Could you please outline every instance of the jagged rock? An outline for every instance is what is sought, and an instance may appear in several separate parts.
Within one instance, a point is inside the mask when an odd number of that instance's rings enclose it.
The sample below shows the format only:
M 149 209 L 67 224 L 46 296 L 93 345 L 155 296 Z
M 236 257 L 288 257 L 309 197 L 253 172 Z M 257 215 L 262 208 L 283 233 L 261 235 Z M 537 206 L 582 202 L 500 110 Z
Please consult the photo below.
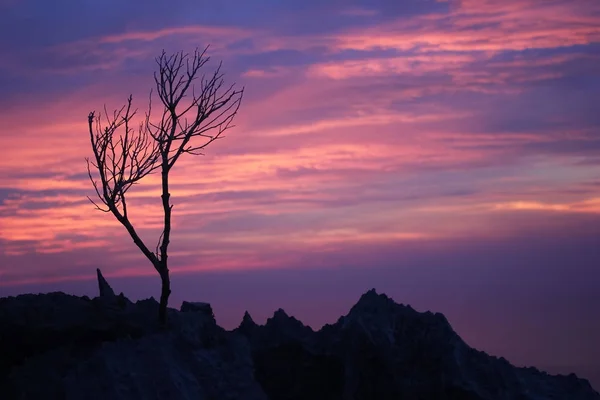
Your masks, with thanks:
M 0 398 L 93 399 L 233 399 L 268 400 L 253 376 L 253 365 L 249 344 L 244 338 L 225 331 L 209 318 L 200 318 L 194 313 L 182 313 L 169 308 L 169 330 L 160 330 L 157 320 L 158 303 L 153 299 L 139 301 L 123 309 L 117 308 L 106 302 L 66 295 L 61 292 L 42 295 L 27 295 L 0 299 Z
M 402 399 L 479 400 L 514 399 L 531 400 L 555 398 L 560 399 L 600 399 L 600 395 L 594 391 L 586 380 L 545 374 L 535 370 L 512 367 L 505 359 L 499 359 L 470 348 L 455 332 L 442 314 L 420 313 L 410 307 L 398 304 L 388 297 L 371 289 L 362 296 L 356 305 L 333 325 L 327 325 L 317 332 L 310 331 L 280 310 L 263 326 L 257 326 L 251 330 L 236 330 L 248 337 L 252 345 L 257 379 L 270 398 L 301 399 Z
M 243 320 L 239 327 L 233 331 L 245 336 L 250 340 L 254 352 L 256 352 L 269 347 L 302 341 L 309 335 L 314 333 L 312 329 L 293 317 L 287 315 L 283 309 L 278 309 L 271 318 L 268 318 L 264 326 L 256 325 L 249 315 L 247 319 L 245 315 L 246 324 Z
M 99 295 L 101 298 L 114 299 L 116 296 L 113 290 L 106 280 L 103 276 L 100 269 L 98 267 L 97 269 L 97 277 L 99 288 Z
M 149 297 L 151 298 L 136 301 L 135 305 L 138 307 L 151 308 L 158 308 L 159 304 L 154 297 Z
M 277 336 L 281 338 L 281 340 L 300 340 L 306 336 L 314 333 L 312 329 L 304 324 L 293 316 L 288 316 L 284 310 L 280 308 L 274 313 L 273 317 L 268 318 L 265 326 L 266 330 L 272 334 L 272 336 Z
M 239 326 L 238 325 L 237 331 L 247 336 L 251 335 L 258 325 L 255 323 L 250 314 L 249 314 L 247 310 L 244 314 L 242 321 Z
M 161 330 L 156 320 L 158 304 L 153 298 L 132 303 L 122 296 L 125 307 L 115 307 L 109 302 L 57 293 L 0 298 L 0 398 L 89 399 L 147 399 L 176 398 L 265 400 L 270 399 L 384 399 L 530 400 L 545 399 L 598 400 L 600 396 L 587 382 L 574 376 L 552 376 L 533 368 L 515 368 L 504 359 L 489 356 L 468 346 L 454 331 L 443 315 L 416 311 L 372 290 L 363 295 L 346 316 L 316 332 L 280 309 L 263 325 L 257 325 L 247 312 L 239 327 L 231 333 L 216 325 L 210 306 L 205 303 L 186 303 L 180 310 L 168 309 L 169 329 Z
M 241 326 L 247 325 L 248 326 L 255 326 L 257 325 L 252 318 L 248 311 L 245 311 L 242 321 L 240 325 Z
M 117 297 L 117 305 L 122 309 L 124 309 L 132 306 L 134 304 L 126 297 L 125 297 L 124 293 L 121 292 Z

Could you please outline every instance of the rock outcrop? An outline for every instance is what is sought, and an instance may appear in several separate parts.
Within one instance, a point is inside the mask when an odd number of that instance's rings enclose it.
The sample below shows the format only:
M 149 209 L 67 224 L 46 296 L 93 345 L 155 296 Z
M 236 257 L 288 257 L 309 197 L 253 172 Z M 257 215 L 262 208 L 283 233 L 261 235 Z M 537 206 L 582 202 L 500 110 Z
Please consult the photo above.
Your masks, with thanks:
M 254 378 L 253 363 L 248 342 L 244 337 L 225 331 L 216 324 L 210 307 L 195 305 L 185 312 L 168 309 L 169 327 L 166 331 L 157 322 L 158 304 L 153 298 L 136 302 L 107 301 L 106 297 L 89 298 L 72 296 L 60 292 L 37 295 L 24 295 L 0 299 L 0 399 L 206 399 L 237 399 L 264 400 L 269 399 Z
M 111 299 L 115 297 L 115 294 L 113 290 L 106 280 L 103 276 L 100 269 L 98 267 L 97 269 L 97 277 L 99 288 L 99 297 L 104 298 L 109 298 Z
M 263 325 L 257 325 L 247 312 L 240 326 L 229 333 L 216 324 L 210 305 L 206 303 L 184 303 L 180 311 L 169 309 L 169 328 L 161 329 L 156 319 L 158 304 L 153 298 L 132 303 L 123 296 L 116 302 L 107 302 L 105 296 L 92 299 L 57 293 L 0 298 L 0 399 L 246 399 L 250 400 L 283 399 L 440 399 L 486 400 L 507 399 L 548 399 L 591 400 L 600 398 L 587 381 L 573 376 L 551 376 L 532 368 L 515 368 L 502 358 L 495 358 L 471 348 L 455 333 L 443 315 L 416 311 L 372 290 L 364 294 L 346 316 L 316 332 L 280 309 Z
M 249 323 L 244 321 L 236 331 L 248 338 L 251 344 L 257 380 L 271 399 L 435 399 L 439 400 L 450 399 L 474 400 L 600 399 L 600 395 L 594 391 L 588 382 L 574 376 L 551 376 L 534 368 L 516 368 L 502 358 L 493 357 L 469 347 L 455 332 L 442 314 L 420 313 L 410 307 L 398 304 L 386 296 L 371 290 L 364 294 L 347 315 L 342 317 L 334 325 L 326 325 L 316 333 L 280 310 L 263 326 L 253 326 L 248 330 Z
M 214 321 L 215 320 L 212 308 L 209 303 L 201 302 L 191 302 L 183 301 L 180 310 L 182 312 L 194 312 L 203 314 L 206 317 Z

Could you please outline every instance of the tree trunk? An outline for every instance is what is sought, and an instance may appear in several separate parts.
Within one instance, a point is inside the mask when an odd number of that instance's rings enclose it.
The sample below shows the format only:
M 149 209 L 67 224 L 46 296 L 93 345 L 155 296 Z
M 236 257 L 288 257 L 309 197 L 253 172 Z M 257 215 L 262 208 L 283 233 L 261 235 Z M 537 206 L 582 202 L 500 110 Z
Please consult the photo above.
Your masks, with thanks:
M 171 293 L 170 286 L 170 282 L 169 271 L 166 265 L 160 273 L 161 281 L 161 294 L 159 306 L 159 322 L 161 326 L 166 327 L 167 321 L 167 310 L 168 300 Z

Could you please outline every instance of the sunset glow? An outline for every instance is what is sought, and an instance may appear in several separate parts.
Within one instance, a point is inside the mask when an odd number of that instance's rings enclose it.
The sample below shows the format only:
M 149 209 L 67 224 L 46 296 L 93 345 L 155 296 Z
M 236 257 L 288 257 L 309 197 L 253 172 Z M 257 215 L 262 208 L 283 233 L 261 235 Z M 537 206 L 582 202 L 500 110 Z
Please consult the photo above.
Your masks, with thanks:
M 600 348 L 592 348 L 600 333 L 599 285 L 600 207 L 600 2 L 593 0 L 436 0 L 319 2 L 315 1 L 249 2 L 230 0 L 214 3 L 181 0 L 176 6 L 133 0 L 126 5 L 110 0 L 100 3 L 0 1 L 0 150 L 0 294 L 14 294 L 29 288 L 51 290 L 94 279 L 96 267 L 119 283 L 156 275 L 120 224 L 110 215 L 96 210 L 86 197 L 95 195 L 87 176 L 85 158 L 92 156 L 86 124 L 88 112 L 119 109 L 132 93 L 134 104 L 143 114 L 153 84 L 154 58 L 162 52 L 190 51 L 210 44 L 207 74 L 222 60 L 226 82 L 245 87 L 245 96 L 233 129 L 198 157 L 182 157 L 172 174 L 173 225 L 171 263 L 174 303 L 191 295 L 184 281 L 192 276 L 297 273 L 306 268 L 319 281 L 319 271 L 343 271 L 327 282 L 338 282 L 372 268 L 377 279 L 359 278 L 340 292 L 344 302 L 380 281 L 397 300 L 447 312 L 469 340 L 525 362 L 588 363 L 600 360 Z M 572 329 L 585 333 L 580 351 L 545 358 L 543 349 L 521 354 L 497 335 L 469 323 L 465 313 L 477 314 L 476 296 L 502 291 L 510 304 L 528 299 L 555 299 L 530 314 L 547 313 L 566 302 L 568 315 L 584 307 L 596 320 Z M 128 193 L 131 219 L 145 241 L 153 248 L 161 231 L 159 175 L 152 175 Z M 450 286 L 402 292 L 392 282 L 428 282 L 430 275 Z M 547 348 L 578 333 L 563 331 Z M 335 316 L 333 311 L 315 318 L 316 326 Z M 463 303 L 452 303 L 452 293 L 465 291 Z M 256 308 L 267 315 L 265 298 Z M 297 313 L 310 312 L 307 305 L 297 307 Z M 149 286 L 140 295 L 156 295 Z M 254 307 L 243 302 L 234 311 Z M 521 323 L 530 316 L 514 316 Z M 306 296 L 299 292 L 294 305 Z M 525 339 L 517 348 L 528 349 Z

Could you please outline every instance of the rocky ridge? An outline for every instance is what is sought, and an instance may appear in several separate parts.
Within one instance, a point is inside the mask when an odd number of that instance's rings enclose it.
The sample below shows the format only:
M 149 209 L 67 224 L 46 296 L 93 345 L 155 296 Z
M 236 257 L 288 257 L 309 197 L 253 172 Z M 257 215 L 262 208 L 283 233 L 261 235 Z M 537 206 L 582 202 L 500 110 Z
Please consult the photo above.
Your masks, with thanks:
M 455 332 L 442 314 L 416 311 L 372 290 L 364 294 L 350 312 L 335 323 L 314 331 L 280 309 L 263 325 L 256 324 L 247 312 L 238 328 L 228 332 L 218 326 L 209 303 L 183 303 L 180 310 L 169 309 L 169 328 L 160 330 L 156 321 L 158 304 L 153 298 L 132 303 L 122 293 L 117 296 L 98 270 L 100 296 L 93 299 L 57 293 L 0 298 L 0 399 L 165 399 L 353 399 L 454 399 L 475 400 L 600 399 L 588 382 L 573 375 L 552 376 L 533 368 L 516 368 L 503 358 L 493 357 L 469 347 Z

